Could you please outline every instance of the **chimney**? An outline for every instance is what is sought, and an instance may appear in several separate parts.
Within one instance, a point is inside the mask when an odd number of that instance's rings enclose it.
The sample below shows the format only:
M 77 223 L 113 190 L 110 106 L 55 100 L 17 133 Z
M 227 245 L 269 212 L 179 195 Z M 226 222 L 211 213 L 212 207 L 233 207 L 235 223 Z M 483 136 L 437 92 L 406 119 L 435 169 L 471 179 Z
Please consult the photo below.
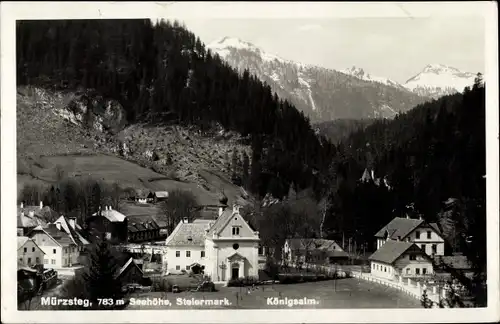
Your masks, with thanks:
M 21 209 L 24 208 L 24 202 L 21 202 L 20 207 Z
M 55 224 L 58 230 L 61 230 L 61 223 L 60 222 L 56 222 Z
M 406 213 L 406 218 L 409 219 L 410 219 L 410 217 L 408 213 Z
M 76 217 L 69 217 L 68 220 L 70 226 L 74 229 L 76 229 Z
M 219 207 L 218 213 L 218 217 L 222 216 L 224 209 L 223 207 Z
M 235 204 L 233 206 L 233 213 L 239 213 L 239 206 Z
M 188 218 L 186 217 L 183 218 L 183 223 L 188 223 Z
M 43 201 L 40 201 L 40 209 L 43 209 Z
M 108 210 L 112 210 L 112 206 L 108 206 Z
M 419 216 L 419 220 L 423 220 L 421 213 Z
M 375 180 L 374 171 L 372 168 L 371 172 L 371 176 L 372 180 Z

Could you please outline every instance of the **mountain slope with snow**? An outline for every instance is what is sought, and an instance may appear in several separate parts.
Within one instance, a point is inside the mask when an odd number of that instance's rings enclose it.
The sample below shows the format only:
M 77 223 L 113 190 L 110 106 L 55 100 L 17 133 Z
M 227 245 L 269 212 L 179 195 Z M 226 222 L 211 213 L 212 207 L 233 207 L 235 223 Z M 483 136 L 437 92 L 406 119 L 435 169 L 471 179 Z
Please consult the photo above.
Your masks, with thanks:
M 405 82 L 404 87 L 418 94 L 435 98 L 445 95 L 463 91 L 466 86 L 472 86 L 476 75 L 474 73 L 466 72 L 462 72 L 458 69 L 441 64 L 428 64 L 422 71 Z
M 375 76 L 365 72 L 364 69 L 354 66 L 353 67 L 339 71 L 341 72 L 358 78 L 366 81 L 375 82 L 381 83 L 386 85 L 395 87 L 399 88 L 403 88 L 403 86 L 399 83 L 391 79 L 377 76 Z
M 246 69 L 262 81 L 267 83 L 278 96 L 291 102 L 314 122 L 338 119 L 384 118 L 392 118 L 399 112 L 407 111 L 418 104 L 428 100 L 428 98 L 417 95 L 393 81 L 368 75 L 360 78 L 347 71 L 342 72 L 292 61 L 265 51 L 254 44 L 232 37 L 224 37 L 207 45 L 208 49 L 217 54 L 232 67 L 241 72 Z

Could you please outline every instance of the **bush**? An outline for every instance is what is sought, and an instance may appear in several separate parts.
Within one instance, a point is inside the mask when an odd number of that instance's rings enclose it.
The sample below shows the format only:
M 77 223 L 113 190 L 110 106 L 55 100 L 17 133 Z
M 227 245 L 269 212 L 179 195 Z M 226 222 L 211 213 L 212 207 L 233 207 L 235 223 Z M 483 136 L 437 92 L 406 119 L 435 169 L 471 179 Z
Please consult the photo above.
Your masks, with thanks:
M 152 290 L 156 292 L 171 292 L 172 290 L 172 286 L 167 280 L 163 278 L 161 278 L 153 280 L 152 286 Z
M 260 283 L 258 279 L 254 277 L 246 277 L 242 278 L 234 279 L 229 280 L 227 286 L 230 287 L 241 287 L 257 285 Z

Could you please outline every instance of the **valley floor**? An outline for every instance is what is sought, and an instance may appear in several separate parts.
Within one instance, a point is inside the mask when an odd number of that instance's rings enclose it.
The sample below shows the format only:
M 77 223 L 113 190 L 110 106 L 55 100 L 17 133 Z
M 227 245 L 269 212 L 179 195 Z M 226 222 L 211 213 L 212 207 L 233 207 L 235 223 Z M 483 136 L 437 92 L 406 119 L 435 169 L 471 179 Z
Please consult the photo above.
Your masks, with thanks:
M 203 309 L 212 308 L 265 309 L 320 308 L 398 308 L 421 308 L 420 301 L 392 288 L 353 278 L 345 279 L 285 285 L 261 286 L 248 294 L 246 287 L 219 287 L 217 292 L 195 292 L 167 293 L 157 292 L 139 293 L 129 296 L 138 300 L 143 300 L 159 298 L 169 300 L 173 306 L 157 306 L 129 305 L 126 309 L 132 310 L 145 309 Z M 230 306 L 187 306 L 177 305 L 177 299 L 192 299 L 200 300 L 211 300 L 228 298 Z M 305 297 L 316 300 L 318 304 L 304 306 L 268 305 L 268 297 L 283 299 L 301 299 Z

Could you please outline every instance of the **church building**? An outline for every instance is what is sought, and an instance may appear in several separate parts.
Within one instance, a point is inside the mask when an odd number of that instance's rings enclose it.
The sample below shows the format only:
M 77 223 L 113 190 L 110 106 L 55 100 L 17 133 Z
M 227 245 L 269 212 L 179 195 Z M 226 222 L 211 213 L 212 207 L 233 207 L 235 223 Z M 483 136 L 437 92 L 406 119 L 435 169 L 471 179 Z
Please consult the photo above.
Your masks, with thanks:
M 206 275 L 210 276 L 213 282 L 222 282 L 234 279 L 249 277 L 258 277 L 259 249 L 259 233 L 253 230 L 239 213 L 239 207 L 235 205 L 232 209 L 220 207 L 216 219 L 197 219 L 190 223 L 186 218 L 182 220 L 166 240 L 166 268 L 171 273 L 177 273 L 183 270 L 196 272 L 201 271 Z

